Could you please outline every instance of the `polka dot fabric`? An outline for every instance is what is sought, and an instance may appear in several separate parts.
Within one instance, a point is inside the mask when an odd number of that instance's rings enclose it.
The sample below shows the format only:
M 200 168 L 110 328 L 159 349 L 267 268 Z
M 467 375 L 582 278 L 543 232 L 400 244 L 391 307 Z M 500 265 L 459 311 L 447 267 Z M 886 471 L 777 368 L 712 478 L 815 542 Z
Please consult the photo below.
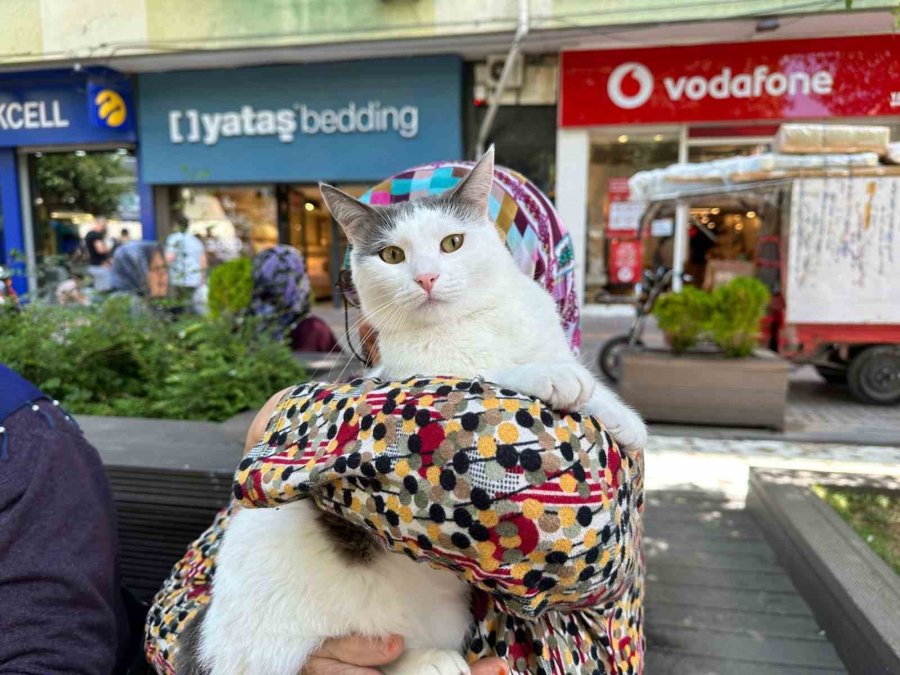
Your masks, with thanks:
M 307 497 L 374 534 L 391 550 L 451 570 L 475 587 L 469 659 L 496 654 L 508 659 L 515 673 L 641 673 L 643 660 L 642 613 L 643 562 L 640 552 L 642 496 L 642 456 L 622 453 L 596 419 L 553 412 L 534 400 L 480 381 L 434 378 L 387 383 L 361 379 L 345 385 L 312 384 L 296 388 L 280 402 L 262 441 L 240 465 L 234 480 L 235 503 L 251 508 L 270 507 Z M 213 526 L 193 547 L 157 597 L 148 620 L 148 652 L 159 672 L 169 672 L 175 635 L 207 599 L 219 537 Z M 227 513 L 218 522 L 220 530 L 227 521 Z

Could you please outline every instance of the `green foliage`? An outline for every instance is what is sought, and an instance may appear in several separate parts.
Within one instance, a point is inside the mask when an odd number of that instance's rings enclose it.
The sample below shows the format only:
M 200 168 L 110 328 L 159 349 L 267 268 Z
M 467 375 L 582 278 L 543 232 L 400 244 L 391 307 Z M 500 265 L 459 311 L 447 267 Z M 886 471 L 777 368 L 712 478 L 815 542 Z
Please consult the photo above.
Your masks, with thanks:
M 209 296 L 208 301 L 211 314 L 215 317 L 226 315 L 236 316 L 249 307 L 252 295 L 252 261 L 247 258 L 239 258 L 216 266 L 209 275 Z
M 703 337 L 708 337 L 730 357 L 748 357 L 757 345 L 760 321 L 767 311 L 770 295 L 765 285 L 757 279 L 748 277 L 738 277 L 714 290 L 711 294 L 692 287 L 686 287 L 679 293 L 670 293 L 662 296 L 657 300 L 653 313 L 661 330 L 666 334 L 673 352 L 681 353 L 691 348 Z
M 657 301 L 653 311 L 659 326 L 668 339 L 674 353 L 681 353 L 693 347 L 702 333 L 706 330 L 709 323 L 713 306 L 712 296 L 694 287 L 686 287 L 679 293 L 671 293 L 661 296 Z
M 119 156 L 111 153 L 91 153 L 81 157 L 68 153 L 48 153 L 35 158 L 36 184 L 40 186 L 40 194 L 47 208 L 58 208 L 83 211 L 99 215 L 111 215 L 117 211 L 120 198 L 133 187 L 134 174 L 123 165 Z
M 744 357 L 750 355 L 758 343 L 760 321 L 766 313 L 770 299 L 770 293 L 766 286 L 756 278 L 746 277 L 737 277 L 728 283 L 718 287 L 711 293 L 714 306 L 709 325 L 709 331 L 714 342 L 730 357 Z
M 97 309 L 33 306 L 19 315 L 0 315 L 0 360 L 19 372 L 76 413 L 209 420 L 223 420 L 243 410 L 260 407 L 275 391 L 305 380 L 304 370 L 285 346 L 264 338 L 257 338 L 253 323 L 236 324 L 228 319 L 185 318 L 175 322 L 146 313 L 135 313 L 128 298 L 112 298 Z
M 889 564 L 900 575 L 900 494 L 858 489 L 816 485 L 812 489 L 818 497 L 827 502 L 854 530 L 868 544 L 872 550 Z

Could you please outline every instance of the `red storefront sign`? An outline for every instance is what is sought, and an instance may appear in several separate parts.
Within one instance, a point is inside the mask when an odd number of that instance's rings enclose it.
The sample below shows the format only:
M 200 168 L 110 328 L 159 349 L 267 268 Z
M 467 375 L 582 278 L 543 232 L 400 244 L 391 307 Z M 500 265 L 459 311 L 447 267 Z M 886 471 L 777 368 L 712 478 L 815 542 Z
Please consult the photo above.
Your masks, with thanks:
M 810 40 L 769 41 L 639 49 L 566 52 L 562 54 L 560 124 L 564 127 L 628 124 L 870 116 L 900 114 L 900 37 L 884 35 Z
M 607 185 L 607 194 L 609 202 L 615 202 L 628 201 L 630 196 L 629 178 L 625 177 L 608 178 Z
M 641 245 L 638 239 L 612 239 L 609 243 L 609 271 L 611 284 L 633 284 L 638 281 L 641 270 Z

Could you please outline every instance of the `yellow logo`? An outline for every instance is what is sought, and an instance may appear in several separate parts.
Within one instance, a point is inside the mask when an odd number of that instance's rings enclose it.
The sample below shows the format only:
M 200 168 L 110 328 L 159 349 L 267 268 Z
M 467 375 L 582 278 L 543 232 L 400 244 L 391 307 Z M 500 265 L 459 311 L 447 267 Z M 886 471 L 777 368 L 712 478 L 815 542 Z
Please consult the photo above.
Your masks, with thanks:
M 94 101 L 97 108 L 98 117 L 105 122 L 108 127 L 113 128 L 117 128 L 123 125 L 127 118 L 127 109 L 124 101 L 120 94 L 110 89 L 104 89 L 97 94 Z

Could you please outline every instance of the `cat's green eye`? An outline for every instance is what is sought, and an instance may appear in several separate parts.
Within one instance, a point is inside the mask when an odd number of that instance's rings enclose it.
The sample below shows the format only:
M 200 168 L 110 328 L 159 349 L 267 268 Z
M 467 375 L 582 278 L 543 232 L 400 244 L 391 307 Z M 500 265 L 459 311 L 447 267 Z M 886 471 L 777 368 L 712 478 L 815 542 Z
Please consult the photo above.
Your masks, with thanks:
M 464 234 L 454 234 L 446 237 L 441 241 L 440 247 L 443 252 L 450 253 L 456 251 L 462 246 L 464 239 Z
M 387 246 L 379 252 L 379 257 L 388 264 L 398 264 L 405 260 L 405 254 L 403 250 L 396 246 Z

